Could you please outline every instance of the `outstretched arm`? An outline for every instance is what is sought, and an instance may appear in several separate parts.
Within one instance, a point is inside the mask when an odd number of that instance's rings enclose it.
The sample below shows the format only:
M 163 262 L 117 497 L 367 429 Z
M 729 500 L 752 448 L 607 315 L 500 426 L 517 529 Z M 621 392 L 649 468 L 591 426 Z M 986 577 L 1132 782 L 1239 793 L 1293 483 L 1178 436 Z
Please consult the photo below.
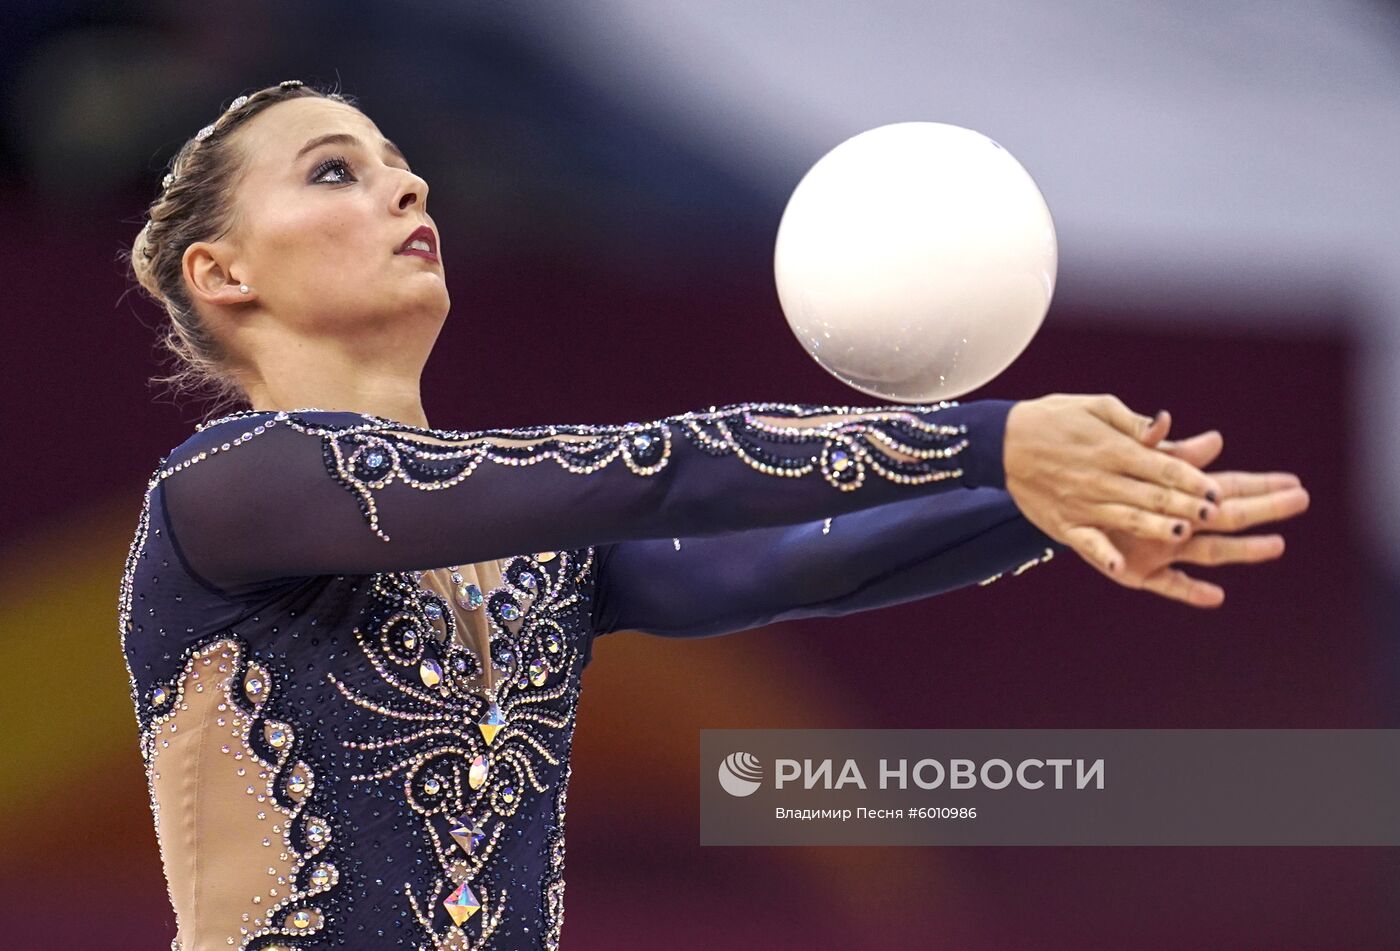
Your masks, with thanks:
M 700 637 L 739 631 L 782 620 L 816 616 L 837 616 L 918 599 L 998 577 L 1001 573 L 1044 561 L 1068 547 L 1052 540 L 1023 517 L 1005 490 L 978 488 L 886 504 L 827 520 L 699 538 L 627 541 L 597 548 L 593 619 L 595 636 L 618 630 L 637 630 L 665 636 Z
M 314 411 L 253 414 L 207 426 L 173 453 L 156 477 L 166 523 L 190 571 L 224 592 L 268 579 L 425 568 L 482 561 L 539 550 L 572 549 L 624 541 L 697 536 L 798 523 L 961 488 L 1003 485 L 1003 432 L 1012 400 L 960 404 L 854 408 L 780 404 L 739 404 L 622 426 L 557 426 L 471 432 L 421 429 L 358 413 Z

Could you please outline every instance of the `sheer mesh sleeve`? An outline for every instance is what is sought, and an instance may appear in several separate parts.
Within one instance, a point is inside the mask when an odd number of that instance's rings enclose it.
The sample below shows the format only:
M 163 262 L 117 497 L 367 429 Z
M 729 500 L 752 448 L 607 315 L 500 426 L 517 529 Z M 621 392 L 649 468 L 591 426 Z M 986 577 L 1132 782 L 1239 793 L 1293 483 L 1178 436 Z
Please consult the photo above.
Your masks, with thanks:
M 732 404 L 646 422 L 611 426 L 571 425 L 463 432 L 419 428 L 359 413 L 315 411 L 244 413 L 208 424 L 167 458 L 157 475 L 166 521 L 190 571 L 220 589 L 276 578 L 418 569 L 482 561 L 541 550 L 573 549 L 622 541 L 704 535 L 803 522 L 954 488 L 1004 484 L 1002 447 L 1009 400 L 926 406 L 838 407 L 767 403 Z
M 594 636 L 618 630 L 636 630 L 664 636 L 697 637 L 728 633 L 782 620 L 816 616 L 839 616 L 926 597 L 975 583 L 990 584 L 1008 571 L 1023 571 L 1065 549 L 1025 519 L 1007 492 L 991 487 L 891 503 L 830 519 L 708 537 L 622 542 L 598 548 L 593 613 Z

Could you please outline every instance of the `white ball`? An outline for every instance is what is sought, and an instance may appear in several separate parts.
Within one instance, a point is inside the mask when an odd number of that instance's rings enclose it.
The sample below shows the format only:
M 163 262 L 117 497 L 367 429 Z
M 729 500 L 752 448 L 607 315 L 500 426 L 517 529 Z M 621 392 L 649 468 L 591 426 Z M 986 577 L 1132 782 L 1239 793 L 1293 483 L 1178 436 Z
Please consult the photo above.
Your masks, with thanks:
M 982 134 L 959 126 L 930 122 L 903 122 L 875 128 L 850 138 L 821 158 L 799 182 L 782 216 L 776 240 L 775 271 L 779 300 L 791 327 L 806 350 L 829 372 L 858 390 L 889 400 L 914 403 L 953 399 L 990 381 L 1014 361 L 1038 331 L 1051 302 L 1057 270 L 1057 242 L 1049 209 L 1031 177 L 1009 152 Z

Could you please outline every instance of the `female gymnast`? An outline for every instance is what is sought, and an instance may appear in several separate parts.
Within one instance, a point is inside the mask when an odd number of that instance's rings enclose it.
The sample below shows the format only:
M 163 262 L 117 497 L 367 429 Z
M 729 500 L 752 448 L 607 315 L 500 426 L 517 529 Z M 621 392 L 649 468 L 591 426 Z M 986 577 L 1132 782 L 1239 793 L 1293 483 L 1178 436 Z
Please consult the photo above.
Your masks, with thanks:
M 175 381 L 207 383 L 248 407 L 207 421 L 162 460 L 150 479 L 121 584 L 119 623 L 177 934 L 171 949 L 557 949 L 563 917 L 565 808 L 579 679 L 596 637 L 622 629 L 679 637 L 716 635 L 794 618 L 844 615 L 993 580 L 1071 549 L 1112 581 L 1205 608 L 1221 603 L 1222 589 L 1172 567 L 1266 561 L 1283 553 L 1281 536 L 1237 533 L 1305 510 L 1307 493 L 1290 473 L 1203 472 L 1222 448 L 1219 432 L 1169 442 L 1169 416 L 1143 417 L 1108 395 L 859 407 L 740 403 L 624 425 L 559 425 L 464 432 L 429 427 L 418 379 L 450 308 L 438 231 L 427 211 L 428 185 L 350 98 L 290 81 L 240 97 L 178 152 L 129 255 L 136 277 L 169 314 L 166 342 L 182 363 Z

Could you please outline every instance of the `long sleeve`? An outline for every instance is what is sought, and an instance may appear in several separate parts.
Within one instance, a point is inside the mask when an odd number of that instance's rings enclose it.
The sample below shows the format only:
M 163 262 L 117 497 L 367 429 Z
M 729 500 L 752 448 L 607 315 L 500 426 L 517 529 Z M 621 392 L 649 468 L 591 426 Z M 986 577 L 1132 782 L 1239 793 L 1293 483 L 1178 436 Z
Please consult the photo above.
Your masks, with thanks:
M 572 549 L 624 541 L 706 535 L 805 522 L 959 488 L 1004 486 L 1003 441 L 1010 400 L 924 406 L 837 407 L 751 402 L 617 426 L 567 425 L 467 432 L 419 428 L 365 414 L 308 410 L 241 414 L 206 425 L 165 460 L 157 476 L 167 526 L 190 572 L 223 591 L 271 579 L 414 569 L 481 561 L 540 550 Z
M 593 623 L 595 636 L 618 630 L 637 630 L 664 636 L 698 637 L 729 633 L 783 620 L 817 616 L 838 616 L 923 598 L 972 584 L 992 582 L 1006 571 L 1044 562 L 1066 547 L 1045 535 L 1024 517 L 1004 489 L 980 488 L 896 502 L 826 520 L 698 538 L 620 542 L 597 549 Z

